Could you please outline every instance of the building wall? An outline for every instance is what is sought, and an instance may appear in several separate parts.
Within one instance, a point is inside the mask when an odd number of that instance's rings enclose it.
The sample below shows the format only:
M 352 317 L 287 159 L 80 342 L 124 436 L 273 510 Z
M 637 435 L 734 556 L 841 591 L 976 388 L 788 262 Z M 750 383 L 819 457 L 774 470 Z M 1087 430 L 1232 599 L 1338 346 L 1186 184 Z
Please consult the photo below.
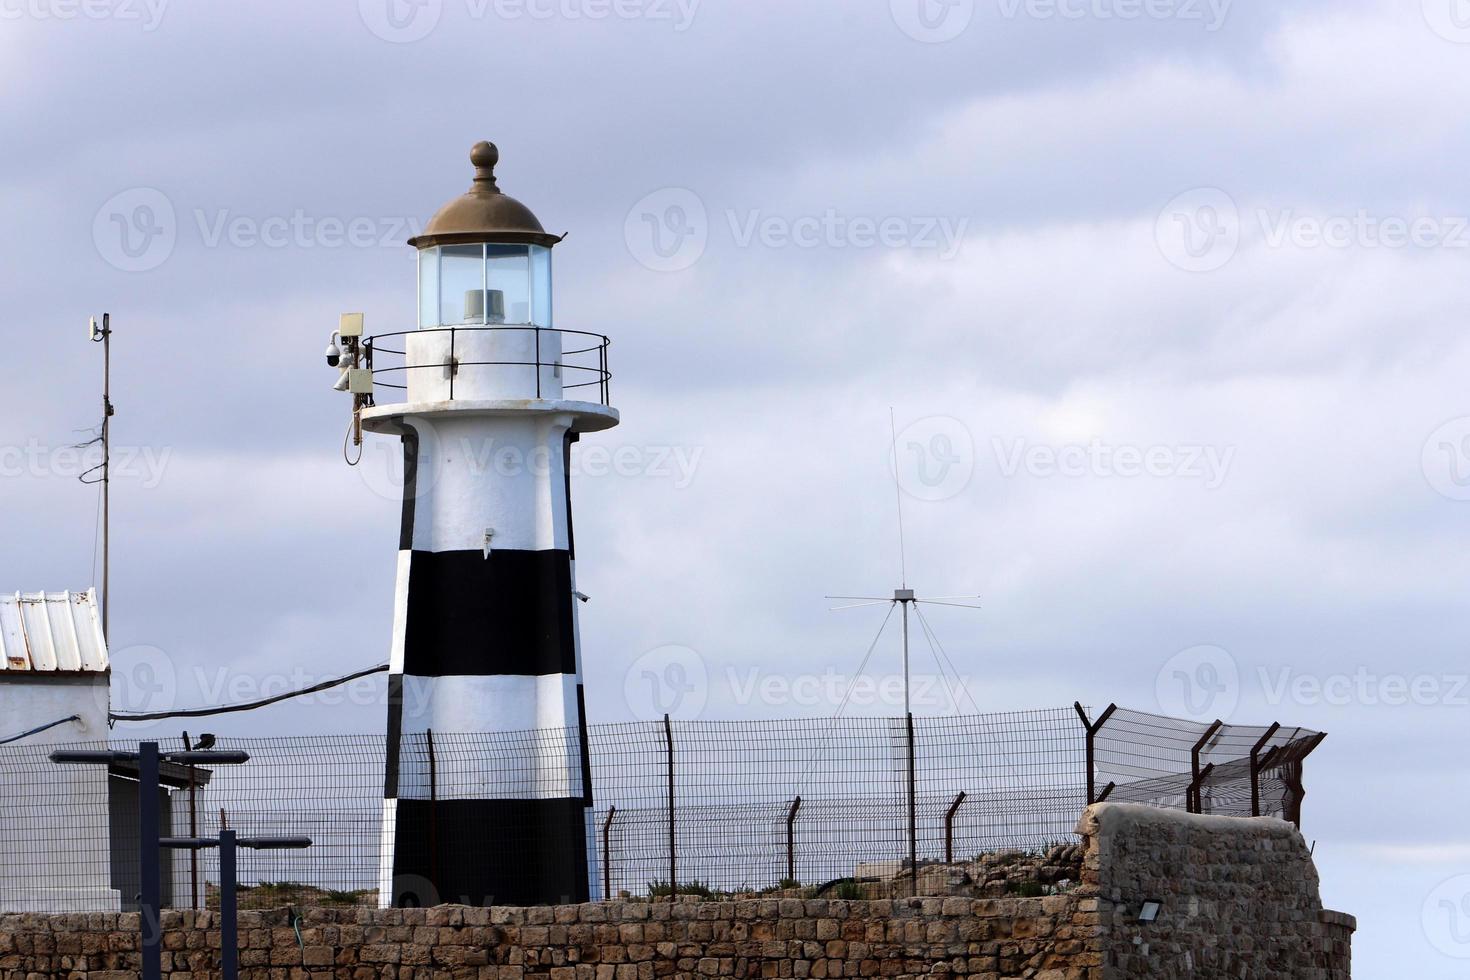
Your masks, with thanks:
M 1034 898 L 933 898 L 848 901 L 821 898 L 659 902 L 631 901 L 533 907 L 305 910 L 299 938 L 285 910 L 240 914 L 242 977 L 251 980 L 326 978 L 365 980 L 449 976 L 471 980 L 651 980 L 664 976 L 825 978 L 943 973 L 987 978 L 1028 976 L 1043 980 L 1122 980 L 1128 978 L 1348 980 L 1352 918 L 1320 909 L 1315 870 L 1297 832 L 1284 823 L 1141 813 L 1139 807 L 1102 805 L 1086 812 L 1079 829 L 1086 835 L 1082 885 L 1070 893 Z M 0 980 L 123 980 L 139 967 L 137 915 L 0 916 Z M 217 969 L 219 934 L 214 912 L 165 914 L 165 974 L 183 980 Z M 1137 924 L 1138 902 L 1162 897 L 1165 911 L 1152 926 Z
M 77 674 L 49 674 L 31 671 L 0 674 L 0 737 L 7 737 L 71 715 L 80 715 L 81 722 L 71 722 L 27 738 L 18 744 L 31 745 L 51 745 L 106 740 L 108 736 L 109 686 L 110 674 L 106 671 Z
M 0 676 L 0 735 L 10 735 L 75 714 L 82 720 L 58 726 L 7 747 L 0 769 L 0 913 L 35 909 L 119 909 L 118 893 L 111 888 L 108 840 L 108 776 L 104 766 L 56 766 L 46 757 L 55 745 L 106 740 L 109 674 L 103 671 L 76 675 L 50 675 L 28 672 Z

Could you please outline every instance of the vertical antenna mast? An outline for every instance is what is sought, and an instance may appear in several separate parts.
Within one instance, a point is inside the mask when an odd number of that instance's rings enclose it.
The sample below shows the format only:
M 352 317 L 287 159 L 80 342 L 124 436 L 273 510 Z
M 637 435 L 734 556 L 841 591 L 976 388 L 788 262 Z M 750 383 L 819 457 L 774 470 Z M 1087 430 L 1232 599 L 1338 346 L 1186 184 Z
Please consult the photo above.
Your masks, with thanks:
M 898 468 L 899 462 L 896 438 L 896 423 L 894 409 L 890 405 L 890 424 L 900 551 L 901 579 L 901 588 L 895 591 L 894 600 L 902 605 L 902 627 L 903 643 L 904 703 L 905 715 L 911 714 L 910 693 L 909 606 L 915 595 L 907 586 L 906 575 L 906 547 L 903 522 L 902 491 Z
M 99 467 L 102 499 L 101 533 L 102 543 L 102 582 L 101 613 L 104 641 L 108 638 L 110 591 L 109 585 L 110 567 L 109 537 L 110 497 L 110 420 L 115 410 L 110 398 L 110 313 L 104 313 L 100 328 L 94 317 L 89 323 L 89 339 L 103 344 L 104 366 L 103 416 L 101 427 L 102 460 Z

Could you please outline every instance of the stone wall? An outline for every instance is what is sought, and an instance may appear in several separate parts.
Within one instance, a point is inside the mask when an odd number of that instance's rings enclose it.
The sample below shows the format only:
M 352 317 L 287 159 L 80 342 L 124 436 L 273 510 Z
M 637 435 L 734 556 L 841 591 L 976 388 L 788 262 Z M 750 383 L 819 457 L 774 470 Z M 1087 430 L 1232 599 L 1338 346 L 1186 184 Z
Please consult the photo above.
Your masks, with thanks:
M 1082 875 L 1084 892 L 1097 897 L 1104 958 L 1109 976 L 1162 978 L 1243 977 L 1253 980 L 1347 980 L 1350 974 L 1350 940 L 1356 925 L 1353 917 L 1321 909 L 1317 871 L 1300 832 L 1281 820 L 1195 816 L 1140 806 L 1103 804 L 1088 809 L 1077 828 L 1087 841 Z M 1157 920 L 1147 924 L 1138 921 L 1143 901 L 1162 902 Z
M 296 924 L 287 910 L 240 913 L 242 976 L 248 980 L 416 980 L 426 976 L 465 980 L 649 980 L 670 976 L 835 978 L 937 974 L 1045 980 L 1121 980 L 1135 977 L 1336 980 L 1348 979 L 1352 918 L 1321 910 L 1314 867 L 1298 832 L 1279 821 L 1198 817 L 1106 803 L 1084 813 L 1081 881 L 1058 895 L 994 898 L 961 896 L 865 901 L 807 898 L 706 901 L 627 901 L 531 908 L 441 906 L 430 910 L 306 909 Z M 131 980 L 140 966 L 136 914 L 0 915 L 0 980 Z M 216 913 L 166 913 L 164 966 L 168 980 L 203 980 L 217 971 L 219 940 Z M 1163 901 L 1157 922 L 1139 924 L 1138 909 L 1147 898 Z
M 240 913 L 242 977 L 275 980 L 453 977 L 468 980 L 647 980 L 666 976 L 835 978 L 947 973 L 996 977 L 1035 976 L 1055 980 L 1083 980 L 1097 962 L 1095 914 L 1079 896 L 1020 899 L 925 898 L 887 901 L 783 900 L 727 902 L 612 902 L 572 906 L 523 908 L 443 906 L 427 910 L 308 909 L 303 912 L 299 942 L 286 910 Z M 138 969 L 137 915 L 101 913 L 55 916 L 26 915 L 0 918 L 0 980 L 38 980 L 38 976 L 122 980 Z M 165 914 L 164 972 L 172 980 L 195 980 L 216 969 L 220 933 L 215 912 Z

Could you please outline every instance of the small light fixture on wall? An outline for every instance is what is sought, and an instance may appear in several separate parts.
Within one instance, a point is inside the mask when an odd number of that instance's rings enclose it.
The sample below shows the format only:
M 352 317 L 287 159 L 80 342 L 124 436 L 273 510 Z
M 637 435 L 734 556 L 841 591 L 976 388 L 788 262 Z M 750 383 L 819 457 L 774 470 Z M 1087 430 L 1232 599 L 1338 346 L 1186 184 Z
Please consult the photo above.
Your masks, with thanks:
M 1157 920 L 1162 910 L 1163 902 L 1161 899 L 1150 899 L 1142 901 L 1138 917 L 1138 922 L 1142 924 L 1152 924 Z

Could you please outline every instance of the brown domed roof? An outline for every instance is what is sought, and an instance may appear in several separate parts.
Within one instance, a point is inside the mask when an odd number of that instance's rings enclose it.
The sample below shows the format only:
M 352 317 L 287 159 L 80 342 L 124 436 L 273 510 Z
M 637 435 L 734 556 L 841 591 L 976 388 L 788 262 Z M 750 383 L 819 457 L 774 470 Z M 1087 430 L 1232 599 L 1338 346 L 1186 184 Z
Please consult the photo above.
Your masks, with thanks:
M 498 148 L 492 143 L 481 141 L 472 148 L 470 158 L 476 169 L 474 181 L 468 192 L 444 205 L 429 221 L 422 234 L 410 239 L 408 244 L 420 248 L 443 244 L 486 242 L 523 243 L 550 246 L 560 241 L 562 236 L 549 235 L 529 208 L 500 191 L 493 172 L 499 158 Z

